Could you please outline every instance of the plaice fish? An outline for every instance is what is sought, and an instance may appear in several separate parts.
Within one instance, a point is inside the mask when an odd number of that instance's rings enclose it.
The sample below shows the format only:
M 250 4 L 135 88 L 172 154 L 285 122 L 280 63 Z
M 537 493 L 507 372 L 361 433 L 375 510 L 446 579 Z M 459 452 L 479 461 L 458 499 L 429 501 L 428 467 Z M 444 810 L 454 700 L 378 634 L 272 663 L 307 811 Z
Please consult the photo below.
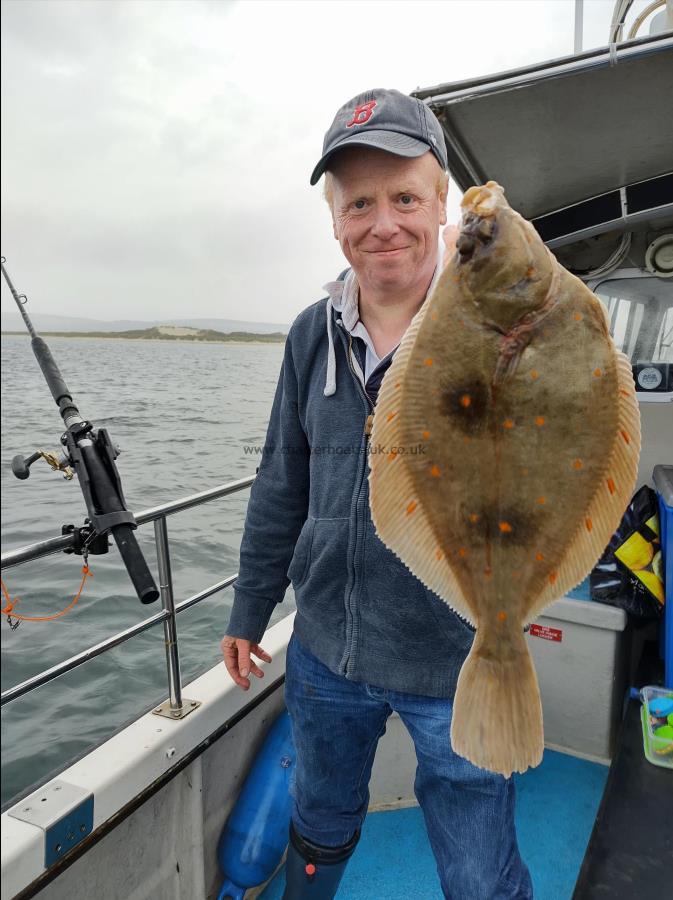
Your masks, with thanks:
M 550 603 L 581 581 L 596 563 L 618 524 L 634 488 L 640 444 L 640 419 L 630 363 L 611 341 L 604 307 L 588 288 L 554 259 L 531 224 L 508 206 L 502 187 L 490 182 L 466 191 L 456 253 L 408 329 L 383 380 L 373 422 L 369 480 L 372 518 L 380 538 L 428 588 L 435 592 L 478 630 L 459 677 L 452 718 L 451 741 L 455 751 L 475 764 L 507 776 L 540 763 L 543 751 L 542 711 L 536 675 L 523 630 Z M 421 443 L 424 453 L 410 452 Z

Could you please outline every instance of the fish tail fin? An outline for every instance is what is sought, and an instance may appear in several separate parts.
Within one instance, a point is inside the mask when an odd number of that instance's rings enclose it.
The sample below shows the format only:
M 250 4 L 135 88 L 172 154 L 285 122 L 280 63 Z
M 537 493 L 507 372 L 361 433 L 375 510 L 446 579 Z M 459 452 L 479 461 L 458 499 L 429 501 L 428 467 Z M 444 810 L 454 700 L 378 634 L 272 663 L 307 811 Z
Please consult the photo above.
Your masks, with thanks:
M 508 777 L 514 772 L 521 772 L 541 762 L 544 747 L 541 703 L 537 679 L 531 656 L 521 627 L 516 633 L 508 633 L 505 641 L 497 635 L 483 636 L 478 631 L 472 648 L 460 672 L 453 709 L 451 732 L 452 747 L 456 753 L 478 766 Z M 503 656 L 502 647 L 507 646 L 507 654 Z

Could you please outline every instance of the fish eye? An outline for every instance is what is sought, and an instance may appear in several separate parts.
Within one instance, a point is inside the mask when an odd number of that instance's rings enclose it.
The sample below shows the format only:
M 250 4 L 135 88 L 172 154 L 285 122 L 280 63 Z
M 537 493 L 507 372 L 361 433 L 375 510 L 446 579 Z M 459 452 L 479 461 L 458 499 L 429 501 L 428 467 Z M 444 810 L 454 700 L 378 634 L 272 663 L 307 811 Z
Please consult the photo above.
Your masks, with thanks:
M 364 209 L 366 201 L 363 199 L 359 199 L 355 201 L 354 200 L 353 206 L 357 209 L 359 210 Z

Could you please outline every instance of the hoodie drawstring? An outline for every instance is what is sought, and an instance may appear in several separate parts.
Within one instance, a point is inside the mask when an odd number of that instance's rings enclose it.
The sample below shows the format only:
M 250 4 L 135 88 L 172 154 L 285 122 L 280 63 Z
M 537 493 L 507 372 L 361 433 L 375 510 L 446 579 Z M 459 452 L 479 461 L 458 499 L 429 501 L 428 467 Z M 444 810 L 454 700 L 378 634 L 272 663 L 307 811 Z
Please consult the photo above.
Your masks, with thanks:
M 332 299 L 328 298 L 326 305 L 327 328 L 328 340 L 328 356 L 324 392 L 324 396 L 331 396 L 335 394 L 336 390 L 336 356 L 334 346 L 334 341 L 332 323 Z

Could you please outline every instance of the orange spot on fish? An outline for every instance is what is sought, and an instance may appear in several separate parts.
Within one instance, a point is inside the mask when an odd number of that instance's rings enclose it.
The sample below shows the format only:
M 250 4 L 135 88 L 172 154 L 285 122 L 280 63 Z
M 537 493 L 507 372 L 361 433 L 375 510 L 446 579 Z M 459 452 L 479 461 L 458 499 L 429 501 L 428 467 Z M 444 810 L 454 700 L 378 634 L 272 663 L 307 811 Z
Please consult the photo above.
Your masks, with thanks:
M 484 568 L 484 576 L 489 579 L 492 575 L 492 571 L 491 567 L 488 566 Z
M 444 556 L 444 552 L 439 548 L 435 551 L 435 555 L 437 560 L 441 560 Z
M 543 561 L 544 559 L 544 555 L 540 552 L 539 552 L 535 555 L 535 559 L 538 561 Z
M 467 408 L 471 405 L 472 401 L 471 396 L 467 394 L 463 394 L 460 398 L 460 403 L 462 407 Z
M 530 267 L 526 270 L 525 277 L 527 278 L 531 278 L 535 271 L 534 267 Z
M 620 430 L 620 433 L 622 437 L 626 444 L 630 444 L 630 437 L 628 433 L 624 430 Z
M 499 524 L 499 528 L 502 533 L 512 533 L 512 528 L 511 524 L 505 521 L 501 521 Z
M 430 474 L 434 477 L 440 477 L 441 473 L 440 469 L 437 465 L 433 465 L 430 470 Z
M 437 313 L 436 311 L 432 311 L 430 314 L 430 317 L 432 321 L 436 321 L 438 317 Z
M 407 516 L 413 513 L 417 506 L 417 501 L 414 500 L 409 503 L 406 509 Z
M 606 483 L 609 491 L 612 495 L 613 494 L 615 493 L 616 489 L 615 483 L 612 478 L 608 478 Z
M 457 550 L 458 555 L 462 558 L 465 558 L 467 555 L 467 549 L 463 547 L 462 547 Z
M 387 455 L 387 459 L 389 462 L 394 460 L 397 456 L 397 451 L 395 450 L 391 450 Z
M 575 470 L 579 470 L 583 468 L 583 463 L 581 459 L 575 459 L 573 462 L 573 467 Z
M 465 444 L 469 444 L 471 442 L 471 438 L 468 436 L 464 436 L 463 441 Z
M 545 422 L 545 418 L 542 416 L 538 416 L 535 418 L 535 422 L 536 426 L 540 427 L 544 426 Z
M 530 371 L 530 376 L 532 380 L 536 380 L 539 376 L 539 374 L 537 370 L 534 369 Z
M 507 613 L 502 610 L 497 613 L 497 617 L 498 621 L 502 622 L 506 621 L 507 617 Z
M 471 513 L 469 517 L 470 522 L 475 523 L 479 522 L 479 515 L 475 513 Z
M 397 414 L 396 410 L 395 412 L 388 413 L 387 420 L 388 422 L 392 421 L 392 420 Z
M 424 360 L 424 364 L 427 366 L 432 366 L 433 364 L 433 359 L 431 358 L 427 358 Z
M 394 385 L 395 389 L 396 389 L 400 388 L 401 384 L 400 382 L 399 382 Z
M 536 502 L 540 505 L 544 505 L 546 501 L 546 499 L 544 496 L 540 496 L 536 498 Z
M 577 312 L 574 315 L 575 322 L 576 321 L 581 321 L 583 317 L 581 313 Z
M 622 389 L 620 389 L 619 393 L 624 396 L 629 397 L 631 396 L 631 394 L 628 390 Z
M 508 430 L 513 428 L 514 424 L 513 420 L 509 419 L 505 419 L 503 423 L 503 427 Z
M 556 581 L 558 577 L 558 573 L 556 572 L 551 572 L 548 579 L 550 584 L 554 584 Z
M 430 435 L 430 432 L 426 430 L 422 432 L 422 435 L 423 439 L 429 439 Z
M 591 518 L 587 517 L 585 520 L 585 526 L 588 532 L 591 532 L 593 528 L 593 523 Z
M 599 368 L 597 368 L 593 370 L 593 375 L 598 378 L 602 376 L 602 370 Z

